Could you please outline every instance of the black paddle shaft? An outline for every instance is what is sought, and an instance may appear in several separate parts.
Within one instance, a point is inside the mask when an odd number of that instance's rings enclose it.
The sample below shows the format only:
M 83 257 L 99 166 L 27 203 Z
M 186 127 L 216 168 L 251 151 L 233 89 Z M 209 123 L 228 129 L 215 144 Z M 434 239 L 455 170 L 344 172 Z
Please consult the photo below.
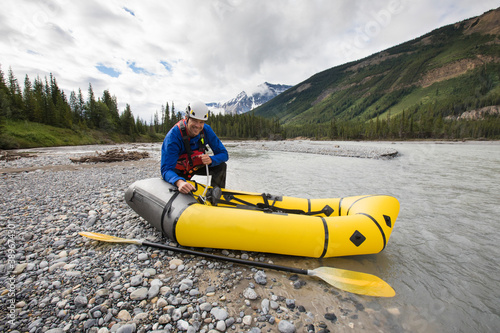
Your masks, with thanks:
M 142 241 L 142 244 L 148 246 L 171 251 L 198 256 L 201 256 L 214 259 L 232 262 L 240 264 L 271 269 L 281 271 L 290 272 L 298 274 L 308 275 L 308 270 L 284 266 L 277 265 L 266 263 L 253 261 L 234 258 L 197 251 L 191 250 L 185 248 L 177 247 L 156 243 L 146 241 Z

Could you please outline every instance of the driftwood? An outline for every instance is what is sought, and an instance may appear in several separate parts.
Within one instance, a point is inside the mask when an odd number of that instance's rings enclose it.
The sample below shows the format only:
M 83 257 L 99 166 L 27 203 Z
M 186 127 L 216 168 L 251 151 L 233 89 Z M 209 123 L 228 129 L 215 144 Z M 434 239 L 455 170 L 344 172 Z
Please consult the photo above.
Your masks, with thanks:
M 142 152 L 134 151 L 126 152 L 122 149 L 112 149 L 114 150 L 109 150 L 103 153 L 100 153 L 96 151 L 96 155 L 90 156 L 86 156 L 79 158 L 70 158 L 71 161 L 75 163 L 98 162 L 107 162 L 128 161 L 137 160 L 149 157 L 148 152 Z
M 15 160 L 21 158 L 25 158 L 36 157 L 37 155 L 32 154 L 28 153 L 11 151 L 0 150 L 0 160 L 10 161 Z

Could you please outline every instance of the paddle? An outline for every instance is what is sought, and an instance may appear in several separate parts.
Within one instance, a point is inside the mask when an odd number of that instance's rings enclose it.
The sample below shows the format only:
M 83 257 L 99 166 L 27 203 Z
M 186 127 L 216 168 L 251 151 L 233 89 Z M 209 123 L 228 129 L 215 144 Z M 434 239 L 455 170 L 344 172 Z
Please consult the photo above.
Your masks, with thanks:
M 127 239 L 91 232 L 79 232 L 81 236 L 100 241 L 114 243 L 124 243 L 142 245 L 167 250 L 193 255 L 232 262 L 240 264 L 271 269 L 305 275 L 314 276 L 319 278 L 331 285 L 339 289 L 353 293 L 370 296 L 387 297 L 393 297 L 395 293 L 394 289 L 382 279 L 370 274 L 336 268 L 326 267 L 320 267 L 312 270 L 308 270 L 265 263 L 234 258 L 202 252 L 187 249 L 163 244 L 149 242 L 144 240 L 132 239 Z

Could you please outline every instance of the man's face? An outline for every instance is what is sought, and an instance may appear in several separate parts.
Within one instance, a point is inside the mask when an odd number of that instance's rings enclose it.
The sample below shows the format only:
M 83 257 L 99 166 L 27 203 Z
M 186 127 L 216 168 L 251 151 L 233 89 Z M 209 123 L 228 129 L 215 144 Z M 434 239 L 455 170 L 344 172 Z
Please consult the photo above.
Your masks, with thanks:
M 201 133 L 202 129 L 203 131 L 204 124 L 205 122 L 204 121 L 192 118 L 189 118 L 187 122 L 187 131 L 189 136 L 194 137 Z

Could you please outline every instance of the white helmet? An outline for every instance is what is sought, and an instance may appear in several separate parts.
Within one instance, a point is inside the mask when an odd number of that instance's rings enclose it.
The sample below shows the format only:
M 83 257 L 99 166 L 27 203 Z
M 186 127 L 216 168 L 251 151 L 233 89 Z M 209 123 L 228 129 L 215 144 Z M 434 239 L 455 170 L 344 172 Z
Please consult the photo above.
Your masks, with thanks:
M 187 108 L 187 114 L 188 118 L 192 118 L 204 121 L 208 121 L 208 115 L 209 111 L 208 107 L 204 103 L 200 101 L 198 101 L 191 103 Z

